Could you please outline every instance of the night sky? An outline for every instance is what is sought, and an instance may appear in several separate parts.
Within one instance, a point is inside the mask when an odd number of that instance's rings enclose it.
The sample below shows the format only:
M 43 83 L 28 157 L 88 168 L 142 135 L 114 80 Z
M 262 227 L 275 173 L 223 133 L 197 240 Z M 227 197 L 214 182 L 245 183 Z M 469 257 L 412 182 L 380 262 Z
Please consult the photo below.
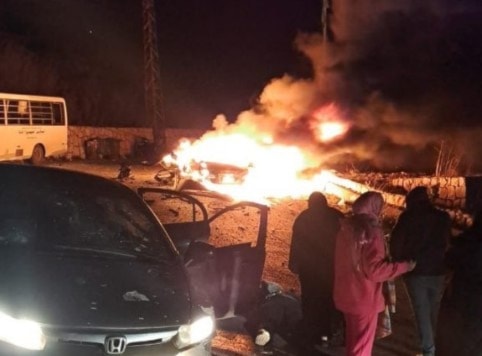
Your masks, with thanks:
M 279 134 L 285 138 L 297 136 L 288 131 L 323 104 L 336 103 L 352 128 L 342 141 L 316 148 L 337 156 L 355 151 L 358 160 L 364 160 L 379 168 L 402 168 L 407 161 L 425 163 L 421 157 L 431 160 L 438 143 L 445 139 L 467 155 L 467 166 L 476 165 L 482 152 L 478 143 L 482 134 L 482 3 L 478 0 L 463 0 L 455 2 L 447 0 L 401 0 L 397 2 L 333 0 L 333 14 L 330 25 L 335 42 L 323 43 L 320 36 L 321 1 L 309 0 L 157 0 L 156 5 L 164 115 L 170 127 L 209 128 L 216 114 L 224 114 L 229 122 L 236 123 L 239 112 L 248 111 L 252 120 L 267 122 L 273 119 L 287 131 Z M 82 124 L 128 126 L 144 124 L 141 0 L 2 0 L 0 7 L 0 91 L 62 95 L 68 99 L 72 122 Z
M 248 109 L 269 80 L 289 70 L 299 70 L 307 60 L 293 49 L 293 42 L 298 31 L 317 31 L 320 27 L 320 2 L 316 0 L 264 1 L 183 0 L 169 1 L 156 1 L 159 50 L 164 111 L 170 126 L 190 126 L 209 128 L 212 120 L 217 113 L 225 113 L 234 119 L 241 110 Z M 46 58 L 60 68 L 63 81 L 75 82 L 77 78 L 87 75 L 98 80 L 95 90 L 102 90 L 104 95 L 121 90 L 139 105 L 143 105 L 143 89 L 142 0 L 1 0 L 0 25 L 1 36 L 21 44 L 34 56 Z M 7 82 L 0 86 L 6 91 L 32 92 L 31 88 L 24 86 Z M 120 123 L 133 121 L 125 113 L 118 113 Z M 125 103 L 128 115 L 134 115 L 132 105 Z M 100 117 L 92 120 L 109 122 L 113 119 Z M 36 91 L 48 92 L 48 88 L 41 88 Z M 77 62 L 79 66 L 72 68 L 72 62 Z
M 159 13 L 159 45 L 163 75 L 163 85 L 167 108 L 180 122 L 188 123 L 192 120 L 209 124 L 217 113 L 224 113 L 233 120 L 241 110 L 249 109 L 266 84 L 273 78 L 281 76 L 287 71 L 309 71 L 307 60 L 294 50 L 293 43 L 299 31 L 312 32 L 320 30 L 321 2 L 317 0 L 258 0 L 228 1 L 224 0 L 182 1 L 157 1 Z

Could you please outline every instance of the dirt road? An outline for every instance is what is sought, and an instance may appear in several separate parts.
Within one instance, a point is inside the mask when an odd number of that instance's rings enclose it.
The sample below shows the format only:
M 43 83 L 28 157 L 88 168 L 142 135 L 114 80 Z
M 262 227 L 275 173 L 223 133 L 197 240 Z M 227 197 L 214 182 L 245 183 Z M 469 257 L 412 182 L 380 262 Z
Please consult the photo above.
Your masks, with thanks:
M 295 275 L 288 270 L 287 264 L 291 235 L 292 224 L 298 213 L 306 207 L 306 201 L 289 199 L 275 201 L 270 209 L 268 221 L 267 256 L 263 277 L 266 280 L 278 283 L 286 290 L 299 294 L 299 285 Z M 393 334 L 385 339 L 375 341 L 374 356 L 404 356 L 416 354 L 416 336 L 414 320 L 403 284 L 398 280 L 397 285 L 397 313 L 392 316 Z M 219 330 L 212 345 L 223 355 L 252 355 L 254 351 L 251 339 L 246 335 L 227 333 Z M 59 168 L 85 172 L 116 180 L 120 168 L 119 164 L 110 162 L 97 162 L 76 161 L 72 162 L 51 162 L 46 165 Z M 160 168 L 156 166 L 131 165 L 130 176 L 121 182 L 133 188 L 141 186 L 156 186 L 160 184 L 153 178 Z M 230 224 L 225 224 L 221 227 L 213 229 L 211 241 L 215 245 L 225 245 L 233 243 L 240 230 L 247 231 L 253 228 L 248 220 L 244 222 L 234 221 Z M 397 212 L 389 208 L 385 213 L 388 221 L 393 221 Z M 343 355 L 343 350 L 332 350 L 334 355 Z M 337 199 L 329 196 L 330 204 L 337 204 Z M 342 210 L 347 207 L 339 206 Z

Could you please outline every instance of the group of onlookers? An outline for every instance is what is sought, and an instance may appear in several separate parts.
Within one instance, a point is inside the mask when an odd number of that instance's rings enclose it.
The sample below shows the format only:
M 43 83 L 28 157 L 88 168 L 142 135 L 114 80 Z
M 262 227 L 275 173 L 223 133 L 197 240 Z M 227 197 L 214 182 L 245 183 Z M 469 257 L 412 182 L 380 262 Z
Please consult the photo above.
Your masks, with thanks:
M 313 345 L 312 354 L 323 353 L 323 348 L 341 342 L 336 336 L 343 330 L 346 356 L 371 356 L 380 316 L 386 312 L 387 301 L 386 283 L 402 275 L 415 317 L 421 355 L 445 355 L 482 356 L 482 213 L 475 215 L 473 226 L 459 236 L 453 236 L 451 220 L 448 214 L 433 206 L 426 187 L 417 187 L 406 195 L 406 206 L 387 238 L 383 230 L 381 216 L 384 204 L 382 194 L 372 191 L 364 193 L 354 202 L 351 213 L 345 215 L 329 206 L 324 195 L 318 192 L 312 193 L 308 200 L 308 207 L 294 221 L 289 263 L 290 270 L 298 275 L 301 288 L 302 323 L 300 328 L 304 344 Z

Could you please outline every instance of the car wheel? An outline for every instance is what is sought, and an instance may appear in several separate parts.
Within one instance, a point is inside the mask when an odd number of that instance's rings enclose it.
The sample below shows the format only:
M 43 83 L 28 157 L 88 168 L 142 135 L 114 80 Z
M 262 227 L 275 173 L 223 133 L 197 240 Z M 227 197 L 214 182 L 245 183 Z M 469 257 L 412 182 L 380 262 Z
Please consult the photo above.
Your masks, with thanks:
M 42 164 L 45 158 L 45 153 L 44 148 L 40 145 L 37 144 L 34 148 L 32 154 L 31 159 L 31 163 L 34 165 L 38 165 Z

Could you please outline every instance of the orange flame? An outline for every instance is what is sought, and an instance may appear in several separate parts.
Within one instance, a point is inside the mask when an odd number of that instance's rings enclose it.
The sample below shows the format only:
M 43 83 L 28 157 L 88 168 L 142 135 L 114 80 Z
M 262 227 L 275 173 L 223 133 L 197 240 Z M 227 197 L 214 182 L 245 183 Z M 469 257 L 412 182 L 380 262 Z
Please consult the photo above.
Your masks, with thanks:
M 345 134 L 349 130 L 349 125 L 339 119 L 340 115 L 338 108 L 333 104 L 331 104 L 320 108 L 313 113 L 314 120 L 312 123 L 312 130 L 316 133 L 317 139 L 321 142 L 327 142 L 339 137 Z
M 306 171 L 316 169 L 321 162 L 314 160 L 312 152 L 305 152 L 302 147 L 277 143 L 265 132 L 245 134 L 232 125 L 228 131 L 222 129 L 209 132 L 199 139 L 193 142 L 183 139 L 174 151 L 162 159 L 163 163 L 167 165 L 175 164 L 183 177 L 191 179 L 201 183 L 208 189 L 228 195 L 237 200 L 248 200 L 268 203 L 268 198 L 298 197 L 307 196 L 314 190 L 325 191 L 329 189 L 329 181 L 332 174 L 326 171 L 319 170 L 314 174 L 307 176 Z M 331 105 L 317 111 L 313 114 L 316 124 L 311 129 L 318 132 L 317 141 L 324 141 L 332 139 L 347 132 L 348 126 L 337 118 L 338 113 L 335 106 Z M 228 165 L 223 172 L 214 172 L 210 164 L 221 165 Z M 229 171 L 232 166 L 236 167 L 236 171 Z

